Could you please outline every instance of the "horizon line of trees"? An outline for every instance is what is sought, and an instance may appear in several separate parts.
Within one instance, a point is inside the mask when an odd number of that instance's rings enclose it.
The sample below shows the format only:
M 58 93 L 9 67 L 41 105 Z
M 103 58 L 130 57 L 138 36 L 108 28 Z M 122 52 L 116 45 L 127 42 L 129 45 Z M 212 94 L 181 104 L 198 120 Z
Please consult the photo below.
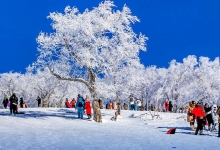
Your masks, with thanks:
M 135 96 L 142 99 L 146 105 L 147 102 L 149 107 L 152 103 L 155 107 L 155 109 L 161 109 L 165 100 L 168 99 L 175 105 L 180 108 L 188 104 L 188 102 L 193 100 L 197 101 L 202 100 L 211 104 L 219 104 L 220 96 L 220 62 L 218 57 L 212 61 L 207 57 L 200 57 L 197 59 L 195 55 L 190 55 L 186 58 L 184 58 L 182 63 L 172 60 L 168 68 L 158 68 L 154 66 L 134 68 L 129 68 L 119 71 L 113 80 L 108 77 L 97 76 L 97 85 L 100 98 L 105 102 L 111 100 L 115 100 L 115 93 L 117 93 L 118 99 L 122 103 L 127 102 L 131 93 Z M 75 98 L 79 94 L 91 96 L 87 87 L 83 84 L 79 82 L 66 81 L 60 80 L 53 75 L 51 73 L 49 69 L 42 70 L 38 69 L 35 73 L 31 72 L 26 72 L 25 74 L 9 72 L 0 74 L 0 91 L 1 103 L 5 95 L 9 97 L 15 92 L 18 98 L 23 97 L 29 107 L 36 107 L 37 103 L 36 99 L 39 95 L 42 99 L 43 107 L 54 106 L 62 107 L 66 98 Z

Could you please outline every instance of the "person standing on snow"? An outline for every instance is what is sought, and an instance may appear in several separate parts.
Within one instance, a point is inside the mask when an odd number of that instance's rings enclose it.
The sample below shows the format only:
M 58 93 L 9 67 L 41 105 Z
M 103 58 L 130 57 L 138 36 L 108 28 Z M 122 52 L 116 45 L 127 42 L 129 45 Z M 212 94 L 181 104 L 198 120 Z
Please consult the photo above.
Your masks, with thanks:
M 195 107 L 196 103 L 195 101 L 190 101 L 189 104 L 189 106 L 187 106 L 183 109 L 187 110 L 186 109 L 188 110 L 187 115 L 187 122 L 190 122 L 190 127 L 192 131 L 196 130 L 194 129 L 194 125 L 195 117 L 191 112 Z
M 5 96 L 2 103 L 4 108 L 7 109 L 7 105 L 9 101 L 7 97 Z
M 140 99 L 137 99 L 136 102 L 137 107 L 137 111 L 140 110 L 141 110 L 142 103 Z
M 13 93 L 9 100 L 10 102 L 10 114 L 13 114 L 11 113 L 16 114 L 19 112 L 17 112 L 18 98 L 17 98 L 15 93 Z
M 110 101 L 109 105 L 109 109 L 112 110 L 112 102 Z
M 74 98 L 73 98 L 71 102 L 73 108 L 75 108 L 75 106 L 76 102 Z
M 213 121 L 213 126 L 211 130 L 211 131 L 216 130 L 216 127 L 218 123 L 218 119 L 217 110 L 217 106 L 215 103 L 211 108 L 211 113 Z
M 67 97 L 66 100 L 65 104 L 66 108 L 69 108 L 69 104 L 70 105 Z
M 173 105 L 172 106 L 172 101 L 169 101 L 169 112 L 172 113 Z
M 165 105 L 164 108 L 165 106 L 165 111 L 168 112 L 169 106 L 169 102 L 167 98 L 164 104 Z
M 208 123 L 208 130 L 209 130 L 213 129 L 210 127 L 214 125 L 214 124 L 212 116 L 211 107 L 208 107 L 210 106 L 206 103 L 204 107 L 204 110 L 206 114 L 206 119 Z
M 196 136 L 198 133 L 198 131 L 200 131 L 200 135 L 204 135 L 203 134 L 204 120 L 206 116 L 206 114 L 204 113 L 202 105 L 200 103 L 196 104 L 195 108 L 190 112 L 193 114 L 194 114 L 197 120 L 197 127 L 195 133 Z
M 129 98 L 130 110 L 134 110 L 134 106 L 135 102 L 134 104 L 135 100 L 133 96 L 134 95 L 130 95 Z
M 82 96 L 81 98 L 80 94 L 78 94 L 78 99 L 76 104 L 78 113 L 78 118 L 83 119 L 84 106 L 83 108 L 84 105 L 84 102 Z
M 38 101 L 38 107 L 40 107 L 41 103 L 41 98 L 38 96 L 36 100 Z
M 21 96 L 19 103 L 20 101 L 20 108 L 23 108 L 23 105 L 24 101 L 22 97 Z
M 124 110 L 127 110 L 128 108 L 128 106 L 125 102 L 123 106 Z
M 86 95 L 85 104 L 85 106 L 84 106 L 86 110 L 86 114 L 87 114 L 89 120 L 91 117 L 91 106 L 90 101 L 88 95 Z
M 117 110 L 117 106 L 116 101 L 117 100 L 113 101 L 112 105 L 113 109 L 113 110 Z
M 218 107 L 216 115 L 217 114 L 219 116 L 218 119 L 218 136 L 216 137 L 220 137 L 220 107 Z
M 98 101 L 100 109 L 103 109 L 102 99 L 100 97 Z M 106 107 L 106 109 L 107 109 L 107 108 Z
M 138 107 L 136 99 L 134 102 L 134 110 L 137 111 Z

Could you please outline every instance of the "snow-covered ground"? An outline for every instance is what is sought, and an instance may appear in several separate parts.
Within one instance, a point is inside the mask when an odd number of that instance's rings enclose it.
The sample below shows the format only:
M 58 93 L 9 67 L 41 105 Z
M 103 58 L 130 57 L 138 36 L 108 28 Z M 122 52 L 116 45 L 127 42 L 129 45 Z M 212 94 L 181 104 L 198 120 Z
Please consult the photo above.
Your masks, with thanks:
M 194 132 L 189 130 L 189 123 L 186 122 L 186 114 L 161 113 L 162 119 L 158 119 L 152 120 L 151 116 L 147 114 L 149 112 L 141 111 L 135 112 L 122 110 L 121 114 L 116 122 L 110 120 L 115 111 L 111 110 L 102 110 L 103 119 L 103 123 L 97 123 L 93 121 L 85 119 L 77 119 L 77 113 L 74 109 L 56 108 L 49 108 L 45 109 L 41 108 L 18 109 L 26 114 L 10 115 L 8 110 L 0 109 L 0 149 L 3 150 L 77 150 L 103 150 L 107 149 L 116 150 L 170 150 L 174 149 L 183 150 L 191 150 L 189 149 L 198 150 L 214 150 L 218 149 L 220 140 L 217 136 L 217 131 L 213 132 L 204 131 L 204 135 L 194 135 Z M 167 130 L 172 127 L 177 127 L 176 134 L 166 134 Z M 87 118 L 85 114 L 83 118 Z

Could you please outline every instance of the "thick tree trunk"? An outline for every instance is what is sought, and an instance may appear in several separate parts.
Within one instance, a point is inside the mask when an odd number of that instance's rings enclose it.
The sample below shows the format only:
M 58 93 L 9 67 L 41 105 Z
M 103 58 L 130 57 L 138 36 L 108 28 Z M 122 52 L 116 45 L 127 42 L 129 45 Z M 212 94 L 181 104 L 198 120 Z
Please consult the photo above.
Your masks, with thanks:
M 100 123 L 102 122 L 102 118 L 101 111 L 99 106 L 98 99 L 94 99 L 92 102 L 93 114 L 93 120 Z
M 48 103 L 47 102 L 47 98 L 45 97 L 43 98 L 42 99 L 42 107 L 45 108 L 46 108 Z
M 86 85 L 90 92 L 92 99 L 93 116 L 93 120 L 97 122 L 102 122 L 102 118 L 100 109 L 98 101 L 99 98 L 97 93 L 95 84 L 96 82 L 96 73 L 94 72 L 93 71 L 91 67 L 85 66 L 88 70 L 89 81 L 87 81 L 81 78 L 70 78 L 72 77 L 68 78 L 62 77 L 58 74 L 54 73 L 54 72 L 50 67 L 49 69 L 52 74 L 60 80 L 75 81 L 80 82 Z M 74 53 L 73 55 L 75 55 Z M 76 57 L 78 57 L 77 55 Z

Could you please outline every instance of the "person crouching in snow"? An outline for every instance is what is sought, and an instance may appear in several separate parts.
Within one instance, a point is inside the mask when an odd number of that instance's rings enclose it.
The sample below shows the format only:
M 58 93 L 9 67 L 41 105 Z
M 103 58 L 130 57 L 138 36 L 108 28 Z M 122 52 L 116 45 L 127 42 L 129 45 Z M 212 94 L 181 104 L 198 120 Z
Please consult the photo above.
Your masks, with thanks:
M 84 102 L 82 97 L 79 95 L 78 94 L 78 99 L 76 104 L 78 113 L 78 118 L 83 119 L 84 106 L 83 108 L 84 105 Z
M 211 113 L 214 125 L 213 126 L 211 130 L 211 131 L 216 130 L 216 126 L 218 123 L 218 119 L 217 110 L 217 106 L 215 103 L 211 108 Z
M 200 131 L 200 135 L 203 135 L 203 132 L 204 120 L 206 116 L 206 115 L 203 111 L 202 105 L 198 104 L 196 104 L 195 108 L 190 112 L 193 114 L 194 114 L 197 120 L 197 127 L 195 133 L 196 136 L 198 133 L 198 131 Z
M 190 103 L 189 101 L 189 106 L 185 106 L 187 107 L 183 108 L 188 110 L 187 115 L 187 122 L 190 122 L 190 127 L 192 131 L 196 130 L 194 129 L 194 125 L 195 117 L 191 112 L 195 107 L 195 101 L 191 101 Z
M 88 117 L 89 120 L 91 117 L 91 108 L 90 101 L 88 95 L 86 95 L 85 104 L 86 113 Z

